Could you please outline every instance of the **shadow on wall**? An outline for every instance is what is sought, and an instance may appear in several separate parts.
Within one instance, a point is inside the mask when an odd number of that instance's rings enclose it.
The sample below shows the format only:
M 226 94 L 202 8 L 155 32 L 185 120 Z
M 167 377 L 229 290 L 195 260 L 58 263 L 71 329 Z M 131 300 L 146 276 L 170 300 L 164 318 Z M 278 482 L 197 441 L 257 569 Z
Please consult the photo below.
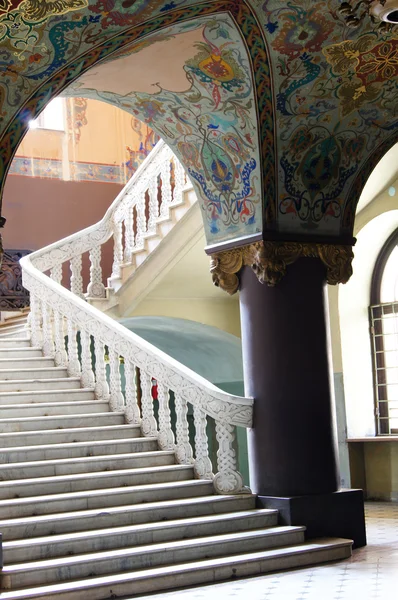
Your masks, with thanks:
M 216 328 L 196 322 L 183 319 L 164 317 L 133 317 L 120 320 L 120 323 L 170 356 L 177 360 L 221 389 L 231 394 L 244 396 L 242 352 L 240 339 Z M 245 484 L 249 485 L 249 478 L 247 452 L 247 437 L 245 428 L 237 427 L 237 453 L 239 469 L 244 479 Z M 210 426 L 210 449 L 215 454 L 216 445 L 214 428 Z M 212 456 L 213 465 L 215 465 L 215 456 Z

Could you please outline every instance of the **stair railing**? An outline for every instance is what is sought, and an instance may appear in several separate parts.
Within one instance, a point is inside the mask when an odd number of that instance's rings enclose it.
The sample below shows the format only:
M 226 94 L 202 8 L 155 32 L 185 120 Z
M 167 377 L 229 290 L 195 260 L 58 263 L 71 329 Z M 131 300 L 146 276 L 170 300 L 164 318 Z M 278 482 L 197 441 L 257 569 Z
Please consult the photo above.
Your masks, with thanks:
M 143 436 L 156 438 L 160 449 L 175 451 L 177 462 L 181 464 L 192 464 L 197 478 L 213 479 L 215 491 L 222 494 L 247 492 L 237 466 L 235 446 L 236 426 L 248 428 L 252 425 L 253 399 L 234 396 L 226 393 L 115 321 L 85 301 L 82 276 L 82 254 L 89 251 L 91 261 L 89 293 L 101 298 L 100 247 L 113 234 L 115 238 L 114 276 L 118 276 L 118 267 L 130 252 L 132 237 L 124 244 L 119 243 L 122 230 L 131 216 L 130 206 L 136 207 L 142 223 L 146 218 L 147 225 L 141 227 L 139 218 L 134 240 L 136 244 L 138 231 L 146 233 L 152 226 L 150 213 L 144 216 L 143 201 L 144 190 L 151 190 L 152 206 L 159 206 L 158 199 L 154 200 L 155 192 L 159 187 L 157 173 L 162 173 L 162 193 L 165 197 L 165 209 L 161 204 L 158 218 L 164 218 L 171 203 L 176 201 L 183 188 L 183 176 L 174 176 L 173 186 L 165 183 L 171 160 L 176 161 L 165 144 L 159 143 L 118 197 L 99 223 L 23 258 L 21 262 L 24 287 L 30 291 L 31 303 L 30 331 L 32 345 L 41 347 L 45 356 L 54 357 L 56 365 L 66 367 L 69 375 L 79 377 L 83 388 L 93 388 L 97 399 L 109 400 L 111 410 L 124 413 L 127 422 L 140 425 Z M 208 427 L 209 418 L 215 421 L 215 435 L 218 446 L 215 476 L 209 450 Z M 62 285 L 63 265 L 69 262 L 71 269 L 70 290 Z M 193 440 L 187 412 L 192 415 L 194 433 Z M 155 403 L 152 391 L 154 381 L 157 385 L 157 399 Z M 131 198 L 137 198 L 136 204 L 131 204 Z M 154 160 L 154 172 L 151 165 Z

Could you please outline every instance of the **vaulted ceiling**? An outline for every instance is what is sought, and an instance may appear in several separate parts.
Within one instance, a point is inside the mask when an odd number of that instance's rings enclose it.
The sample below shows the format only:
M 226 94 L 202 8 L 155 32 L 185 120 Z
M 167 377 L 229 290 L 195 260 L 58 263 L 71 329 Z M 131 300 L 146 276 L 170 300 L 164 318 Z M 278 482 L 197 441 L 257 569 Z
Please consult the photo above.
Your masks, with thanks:
M 222 0 L 213 2 L 149 0 L 0 0 L 0 98 L 1 174 L 3 181 L 11 159 L 31 119 L 57 93 L 99 98 L 128 110 L 154 128 L 174 149 L 190 173 L 202 205 L 207 241 L 213 248 L 225 241 L 264 239 L 324 241 L 350 243 L 356 207 L 362 188 L 375 165 L 398 139 L 398 33 L 380 33 L 367 18 L 359 29 L 350 30 L 338 13 L 340 0 L 250 0 Z

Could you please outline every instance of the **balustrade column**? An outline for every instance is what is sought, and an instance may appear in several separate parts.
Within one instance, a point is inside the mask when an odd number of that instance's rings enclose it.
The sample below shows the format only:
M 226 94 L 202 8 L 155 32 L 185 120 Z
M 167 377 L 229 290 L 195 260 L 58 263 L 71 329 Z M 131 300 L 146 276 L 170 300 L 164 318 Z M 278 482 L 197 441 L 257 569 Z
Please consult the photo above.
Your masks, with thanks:
M 31 318 L 30 322 L 31 334 L 31 342 L 32 346 L 40 348 L 42 347 L 43 339 L 42 335 L 41 322 L 41 301 L 34 294 L 30 294 L 30 312 Z
M 153 400 L 151 391 L 152 389 L 152 377 L 141 369 L 140 372 L 141 401 L 142 411 L 142 415 L 141 430 L 144 436 L 149 437 L 157 436 L 158 431 L 157 424 L 154 414 Z
M 217 452 L 217 461 L 218 471 L 214 479 L 214 485 L 217 492 L 222 494 L 242 492 L 243 484 L 243 480 L 241 475 L 237 469 L 236 453 L 233 445 L 235 437 L 235 426 L 229 424 L 216 421 L 216 435 L 219 448 Z
M 126 419 L 127 423 L 140 424 L 141 416 L 137 400 L 136 371 L 135 365 L 129 360 L 126 360 L 125 363 L 124 368 L 126 387 L 125 393 L 126 397 Z
M 169 214 L 169 207 L 172 202 L 171 172 L 171 167 L 170 160 L 165 160 L 161 167 L 161 179 L 162 183 L 161 190 L 161 198 L 160 217 L 168 218 Z
M 59 284 L 61 284 L 62 280 L 62 264 L 58 264 L 60 265 L 55 265 L 51 270 L 50 275 L 52 280 Z
M 99 245 L 92 248 L 89 253 L 90 265 L 90 281 L 87 290 L 87 295 L 92 298 L 103 298 L 106 296 L 106 292 L 105 287 L 102 281 L 101 253 L 101 246 Z
M 115 279 L 119 279 L 121 276 L 121 266 L 123 263 L 123 239 L 122 222 L 114 222 L 113 227 L 113 240 L 114 244 L 113 255 L 113 264 L 111 278 Z
M 133 213 L 133 207 L 132 202 L 127 209 L 127 215 L 124 221 L 125 235 L 124 263 L 131 263 L 132 261 L 134 244 Z
M 82 255 L 74 257 L 70 261 L 70 268 L 71 272 L 70 285 L 71 292 L 83 299 L 84 299 L 83 287 L 82 268 Z
M 52 316 L 52 310 L 46 301 L 42 301 L 42 307 L 43 329 L 43 343 L 42 347 L 44 356 L 53 357 L 55 353 L 54 350 L 52 323 L 51 314 Z
M 139 191 L 137 195 L 136 210 L 136 214 L 137 218 L 136 223 L 136 227 L 135 248 L 139 249 L 144 247 L 144 233 L 146 233 L 147 228 L 145 210 L 146 204 L 146 200 L 145 191 Z
M 175 441 L 173 431 L 172 432 L 169 393 L 169 389 L 163 384 L 157 381 L 157 385 L 159 408 L 159 434 L 158 439 L 159 447 L 163 450 L 173 450 L 175 446 Z
M 189 441 L 189 428 L 187 415 L 188 411 L 187 400 L 179 394 L 175 392 L 176 429 L 176 455 L 178 463 L 183 464 L 192 464 L 193 460 L 193 453 L 191 445 Z
M 77 337 L 77 330 L 72 320 L 68 318 L 67 322 L 67 326 L 68 342 L 67 348 L 68 358 L 68 364 L 67 368 L 69 376 L 74 377 L 80 377 L 81 372 L 81 368 L 78 354 Z
M 65 344 L 64 325 L 64 317 L 60 314 L 58 310 L 54 310 L 53 314 L 54 322 L 55 344 L 55 353 L 54 357 L 56 366 L 67 366 L 67 356 Z
M 81 346 L 82 360 L 82 364 L 81 383 L 83 388 L 93 388 L 95 379 L 92 367 L 91 342 L 91 338 L 88 332 L 81 330 L 80 335 Z
M 94 390 L 95 394 L 95 398 L 99 400 L 109 400 L 109 388 L 106 375 L 105 355 L 105 351 L 104 344 L 96 337 L 94 342 L 95 356 L 95 386 Z
M 115 350 L 109 349 L 110 375 L 110 404 L 111 410 L 116 412 L 120 412 L 124 410 L 124 398 L 121 389 L 120 364 L 120 358 L 118 354 Z
M 149 208 L 148 233 L 156 234 L 156 222 L 159 215 L 158 196 L 158 178 L 156 174 L 150 178 L 148 189 L 149 201 Z
M 208 440 L 206 428 L 207 426 L 207 420 L 206 413 L 198 407 L 194 407 L 195 442 L 195 459 L 194 468 L 196 476 L 201 479 L 213 479 L 212 468 L 212 464 L 209 455 Z
M 174 157 L 174 182 L 173 199 L 172 203 L 177 204 L 181 203 L 183 198 L 183 191 L 185 180 L 185 172 L 183 167 L 179 161 Z

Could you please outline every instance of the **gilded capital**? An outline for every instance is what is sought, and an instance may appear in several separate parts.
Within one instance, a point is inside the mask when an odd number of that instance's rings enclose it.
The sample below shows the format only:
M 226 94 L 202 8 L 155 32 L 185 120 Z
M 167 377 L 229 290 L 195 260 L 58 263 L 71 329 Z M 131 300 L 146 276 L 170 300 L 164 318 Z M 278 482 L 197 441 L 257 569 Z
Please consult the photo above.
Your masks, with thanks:
M 260 241 L 249 245 L 235 248 L 211 255 L 210 271 L 212 275 L 213 283 L 232 295 L 237 292 L 239 285 L 239 273 L 244 265 L 251 267 L 260 282 L 272 286 L 278 285 L 286 273 L 287 267 L 301 257 L 314 258 L 319 258 L 326 267 L 328 284 L 334 285 L 347 282 L 352 274 L 352 264 L 353 254 L 352 247 L 347 245 L 313 244 L 309 243 Z

